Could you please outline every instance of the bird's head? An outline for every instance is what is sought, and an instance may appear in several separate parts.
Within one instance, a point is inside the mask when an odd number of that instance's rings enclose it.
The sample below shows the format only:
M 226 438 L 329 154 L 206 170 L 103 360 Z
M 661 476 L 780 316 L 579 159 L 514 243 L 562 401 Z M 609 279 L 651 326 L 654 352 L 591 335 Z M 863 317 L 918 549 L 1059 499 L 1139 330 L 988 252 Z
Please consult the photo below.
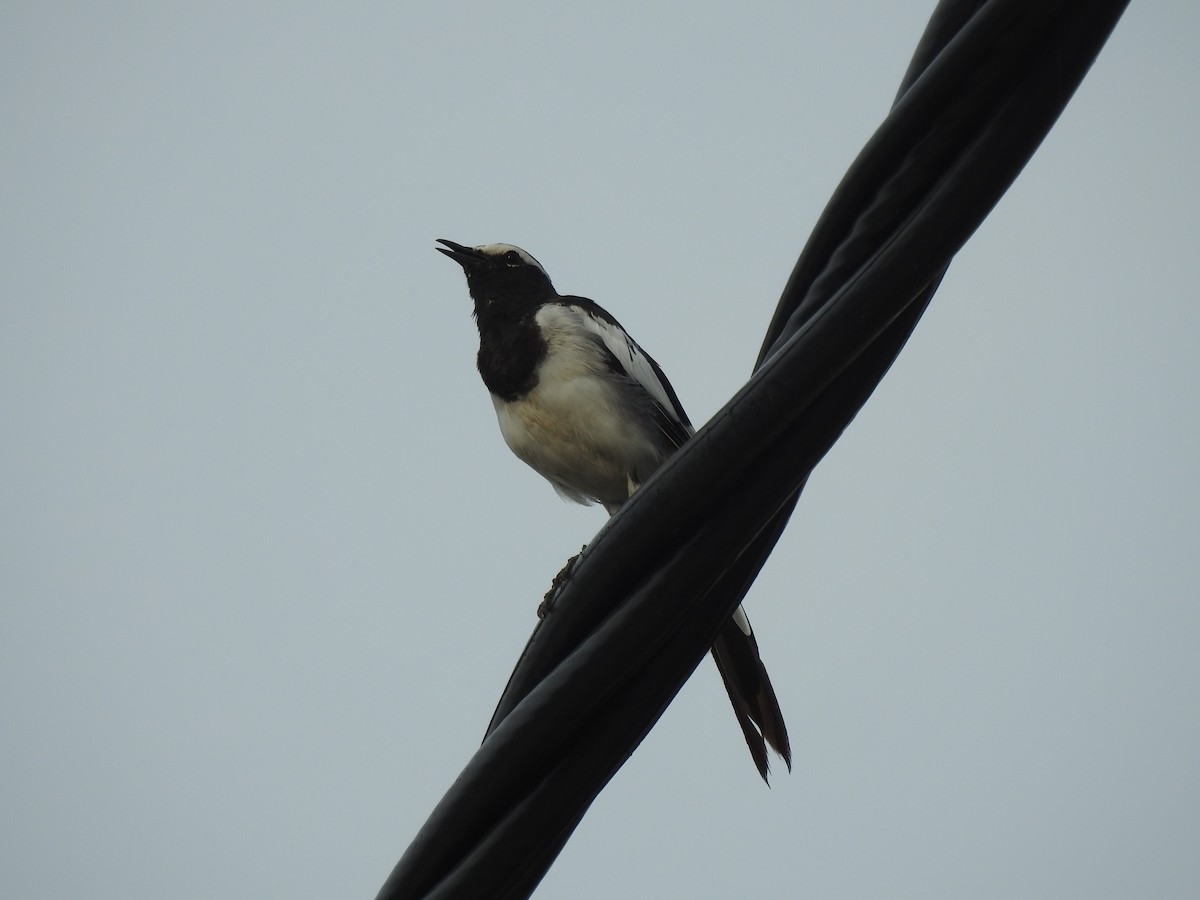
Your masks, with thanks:
M 489 307 L 523 306 L 529 303 L 538 303 L 556 294 L 547 273 L 534 257 L 521 248 L 508 244 L 498 243 L 469 247 L 439 238 L 437 250 L 460 264 L 466 276 L 470 294 L 475 301 L 477 313 Z

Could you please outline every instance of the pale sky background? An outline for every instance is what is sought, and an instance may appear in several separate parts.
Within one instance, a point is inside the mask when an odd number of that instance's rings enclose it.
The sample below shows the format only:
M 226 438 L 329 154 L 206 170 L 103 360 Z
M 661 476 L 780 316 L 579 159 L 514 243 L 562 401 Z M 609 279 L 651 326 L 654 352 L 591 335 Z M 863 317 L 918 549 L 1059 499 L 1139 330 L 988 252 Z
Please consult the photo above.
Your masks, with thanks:
M 34 898 L 370 898 L 477 745 L 551 576 L 603 524 L 603 512 L 567 505 L 504 448 L 474 362 L 476 337 L 462 275 L 432 241 L 517 242 L 540 258 L 562 291 L 589 295 L 611 309 L 665 368 L 696 423 L 704 422 L 743 383 L 790 267 L 833 188 L 887 110 L 932 3 L 741 3 L 719 11 L 671 3 L 4 3 L 0 13 L 0 897 Z M 957 260 L 899 362 L 816 474 L 748 605 L 791 730 L 796 770 L 761 784 L 709 661 L 596 803 L 540 888 L 538 897 L 1193 898 L 1200 895 L 1200 484 L 1197 148 L 1200 144 L 1200 6 L 1134 2 L 1048 141 Z

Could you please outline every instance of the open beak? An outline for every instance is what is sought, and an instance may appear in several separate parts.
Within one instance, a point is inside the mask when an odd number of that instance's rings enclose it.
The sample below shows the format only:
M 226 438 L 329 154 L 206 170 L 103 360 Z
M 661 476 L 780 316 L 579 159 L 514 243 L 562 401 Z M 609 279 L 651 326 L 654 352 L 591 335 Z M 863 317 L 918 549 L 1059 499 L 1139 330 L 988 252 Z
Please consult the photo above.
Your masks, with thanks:
M 477 268 L 486 262 L 486 257 L 477 250 L 445 239 L 437 239 L 437 243 L 444 245 L 434 248 L 458 263 L 466 270 Z

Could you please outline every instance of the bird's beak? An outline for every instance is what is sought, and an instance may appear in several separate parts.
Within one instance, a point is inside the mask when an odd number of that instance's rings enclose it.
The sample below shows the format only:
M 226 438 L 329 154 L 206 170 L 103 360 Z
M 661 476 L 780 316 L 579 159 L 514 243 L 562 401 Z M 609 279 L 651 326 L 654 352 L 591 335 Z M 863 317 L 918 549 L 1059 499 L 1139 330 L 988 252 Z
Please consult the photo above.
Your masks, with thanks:
M 477 268 L 486 262 L 486 257 L 477 250 L 445 239 L 437 239 L 437 243 L 444 245 L 435 249 L 459 263 L 466 270 Z

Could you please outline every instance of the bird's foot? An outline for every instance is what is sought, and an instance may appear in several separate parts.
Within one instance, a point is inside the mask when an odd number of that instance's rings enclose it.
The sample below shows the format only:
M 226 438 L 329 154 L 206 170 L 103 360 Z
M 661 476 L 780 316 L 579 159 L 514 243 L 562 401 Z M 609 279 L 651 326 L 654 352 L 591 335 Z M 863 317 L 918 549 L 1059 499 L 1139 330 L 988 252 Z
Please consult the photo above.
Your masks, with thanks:
M 554 603 L 559 592 L 568 580 L 569 576 L 586 545 L 585 544 L 580 553 L 571 557 L 553 579 L 551 585 L 538 608 L 537 613 L 539 619 L 543 618 L 552 611 Z

